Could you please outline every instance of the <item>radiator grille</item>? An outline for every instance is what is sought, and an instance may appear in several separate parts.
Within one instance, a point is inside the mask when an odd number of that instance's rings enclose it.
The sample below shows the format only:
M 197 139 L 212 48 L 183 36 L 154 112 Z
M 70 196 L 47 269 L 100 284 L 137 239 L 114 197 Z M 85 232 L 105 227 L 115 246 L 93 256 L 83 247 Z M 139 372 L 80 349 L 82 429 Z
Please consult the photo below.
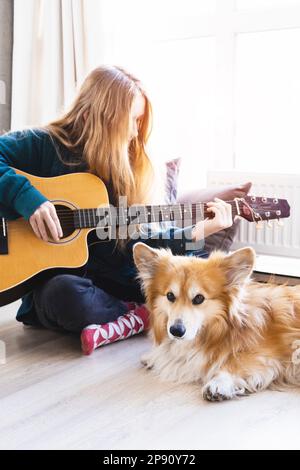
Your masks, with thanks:
M 271 221 L 272 227 L 268 227 L 267 223 L 263 221 L 261 229 L 257 229 L 255 223 L 250 223 L 242 219 L 233 247 L 235 249 L 249 245 L 253 247 L 257 253 L 295 257 L 300 257 L 300 175 L 261 174 L 253 173 L 218 171 L 209 171 L 207 178 L 207 187 L 223 187 L 228 185 L 244 183 L 250 180 L 253 184 L 249 195 L 283 198 L 287 199 L 291 207 L 291 213 L 290 217 L 286 219 L 282 219 L 283 226 L 279 226 L 276 221 Z

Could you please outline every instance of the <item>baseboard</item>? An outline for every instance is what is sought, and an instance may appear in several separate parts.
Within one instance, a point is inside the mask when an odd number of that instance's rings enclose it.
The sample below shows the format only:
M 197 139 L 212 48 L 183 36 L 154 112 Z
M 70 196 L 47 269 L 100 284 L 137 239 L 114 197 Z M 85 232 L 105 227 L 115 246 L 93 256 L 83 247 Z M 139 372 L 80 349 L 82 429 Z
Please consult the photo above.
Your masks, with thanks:
M 254 271 L 252 278 L 256 281 L 259 282 L 265 282 L 263 283 L 269 282 L 282 285 L 283 284 L 289 285 L 290 286 L 299 285 L 300 283 L 300 278 L 296 277 L 285 276 L 279 275 L 274 275 L 269 273 L 265 273 L 257 272 Z
M 254 273 L 253 274 L 253 278 L 260 282 L 268 282 L 270 281 L 279 284 L 297 285 L 300 284 L 300 258 L 293 258 L 278 256 L 261 255 L 257 255 Z

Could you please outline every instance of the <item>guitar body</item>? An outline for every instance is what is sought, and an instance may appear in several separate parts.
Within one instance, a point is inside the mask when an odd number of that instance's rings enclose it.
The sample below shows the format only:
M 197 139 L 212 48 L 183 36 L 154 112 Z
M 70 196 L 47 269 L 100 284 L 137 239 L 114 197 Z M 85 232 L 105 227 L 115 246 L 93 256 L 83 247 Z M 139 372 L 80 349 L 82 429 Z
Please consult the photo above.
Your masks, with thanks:
M 109 206 L 109 201 L 107 191 L 104 183 L 97 177 L 88 173 L 78 173 L 48 178 L 42 178 L 30 175 L 18 170 L 14 170 L 19 174 L 24 175 L 31 183 L 36 188 L 56 206 L 63 231 L 63 236 L 58 243 L 53 241 L 46 242 L 36 237 L 29 222 L 22 218 L 11 221 L 6 221 L 8 252 L 7 254 L 0 253 L 0 306 L 12 302 L 33 288 L 37 281 L 41 280 L 60 272 L 81 267 L 85 265 L 88 259 L 87 235 L 93 228 L 75 228 L 73 223 L 72 211 L 76 209 L 104 206 Z

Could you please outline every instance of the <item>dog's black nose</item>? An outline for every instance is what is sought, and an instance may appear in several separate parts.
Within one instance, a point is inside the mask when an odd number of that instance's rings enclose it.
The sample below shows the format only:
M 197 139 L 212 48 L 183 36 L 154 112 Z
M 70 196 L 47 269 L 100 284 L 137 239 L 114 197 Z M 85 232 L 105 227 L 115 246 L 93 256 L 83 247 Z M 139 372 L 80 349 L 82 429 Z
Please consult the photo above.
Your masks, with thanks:
M 186 329 L 183 324 L 181 320 L 177 320 L 170 328 L 170 332 L 173 336 L 181 338 L 182 337 L 183 337 L 186 331 Z

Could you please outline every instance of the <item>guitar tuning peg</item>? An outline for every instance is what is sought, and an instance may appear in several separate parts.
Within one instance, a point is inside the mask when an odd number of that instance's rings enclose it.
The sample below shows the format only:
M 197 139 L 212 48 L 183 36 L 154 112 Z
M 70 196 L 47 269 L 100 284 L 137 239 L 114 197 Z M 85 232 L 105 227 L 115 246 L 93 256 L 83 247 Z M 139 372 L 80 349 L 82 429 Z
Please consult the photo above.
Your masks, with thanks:
M 278 225 L 278 226 L 283 227 L 284 225 L 283 221 L 280 219 L 276 219 L 276 221 Z
M 257 230 L 261 230 L 263 227 L 261 222 L 256 222 L 256 228 Z

